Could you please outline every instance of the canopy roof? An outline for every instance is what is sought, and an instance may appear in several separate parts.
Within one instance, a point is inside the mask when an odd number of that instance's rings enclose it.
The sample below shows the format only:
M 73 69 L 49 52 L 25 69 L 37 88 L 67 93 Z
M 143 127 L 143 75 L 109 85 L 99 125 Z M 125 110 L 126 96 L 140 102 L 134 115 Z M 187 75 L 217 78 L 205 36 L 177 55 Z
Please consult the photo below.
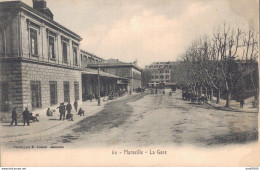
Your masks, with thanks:
M 125 78 L 119 77 L 119 76 L 104 72 L 100 70 L 99 73 L 99 75 L 103 77 L 107 77 L 119 79 L 123 79 L 128 80 Z M 95 69 L 85 68 L 84 69 L 82 72 L 82 74 L 93 75 L 98 75 L 98 70 Z

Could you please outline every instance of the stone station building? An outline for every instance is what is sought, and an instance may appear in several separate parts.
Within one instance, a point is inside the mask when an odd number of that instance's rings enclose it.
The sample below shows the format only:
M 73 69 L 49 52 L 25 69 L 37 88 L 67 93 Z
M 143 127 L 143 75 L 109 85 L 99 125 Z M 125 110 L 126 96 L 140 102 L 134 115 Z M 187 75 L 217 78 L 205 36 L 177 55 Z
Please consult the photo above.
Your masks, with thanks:
M 0 88 L 1 94 L 0 103 L 1 111 L 8 111 L 14 107 L 17 107 L 19 112 L 23 110 L 27 107 L 31 110 L 39 109 L 57 105 L 62 102 L 81 100 L 81 65 L 79 45 L 80 45 L 81 37 L 75 33 L 54 21 L 52 12 L 47 8 L 45 0 L 33 0 L 33 8 L 20 1 L 0 2 L 0 21 L 1 25 L 0 30 Z

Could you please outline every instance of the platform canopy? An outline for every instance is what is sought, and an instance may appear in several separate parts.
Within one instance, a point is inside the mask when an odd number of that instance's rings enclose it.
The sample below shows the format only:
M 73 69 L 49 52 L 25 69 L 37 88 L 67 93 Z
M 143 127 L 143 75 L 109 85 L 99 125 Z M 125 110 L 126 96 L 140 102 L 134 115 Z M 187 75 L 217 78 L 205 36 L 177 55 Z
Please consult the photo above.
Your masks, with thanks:
M 95 69 L 85 68 L 84 69 L 81 73 L 87 75 L 98 75 L 98 70 Z M 127 79 L 125 78 L 119 77 L 119 76 L 104 72 L 100 70 L 99 73 L 100 76 L 105 77 L 113 78 L 120 79 Z

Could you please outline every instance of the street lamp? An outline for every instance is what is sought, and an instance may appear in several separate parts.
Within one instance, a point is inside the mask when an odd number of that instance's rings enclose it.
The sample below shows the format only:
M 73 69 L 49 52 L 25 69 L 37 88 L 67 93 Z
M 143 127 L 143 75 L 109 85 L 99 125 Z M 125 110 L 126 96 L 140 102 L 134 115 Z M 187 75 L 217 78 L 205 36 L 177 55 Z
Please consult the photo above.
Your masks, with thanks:
M 100 98 L 100 66 L 98 66 L 98 106 L 101 106 L 101 104 L 100 101 L 101 103 Z

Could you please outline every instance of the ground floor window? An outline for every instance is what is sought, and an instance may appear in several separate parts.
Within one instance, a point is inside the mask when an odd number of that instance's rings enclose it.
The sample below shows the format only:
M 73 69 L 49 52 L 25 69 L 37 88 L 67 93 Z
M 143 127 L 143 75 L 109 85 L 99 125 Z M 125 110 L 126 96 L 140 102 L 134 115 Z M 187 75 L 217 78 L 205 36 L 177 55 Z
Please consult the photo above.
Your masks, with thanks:
M 58 103 L 57 96 L 57 82 L 55 81 L 51 81 L 50 84 L 50 105 L 56 105 Z
M 31 100 L 32 108 L 40 108 L 41 106 L 41 85 L 40 81 L 31 81 Z
M 69 102 L 70 100 L 70 91 L 69 82 L 64 82 L 64 102 Z
M 79 83 L 78 82 L 74 82 L 74 90 L 75 96 L 75 100 L 79 100 Z

